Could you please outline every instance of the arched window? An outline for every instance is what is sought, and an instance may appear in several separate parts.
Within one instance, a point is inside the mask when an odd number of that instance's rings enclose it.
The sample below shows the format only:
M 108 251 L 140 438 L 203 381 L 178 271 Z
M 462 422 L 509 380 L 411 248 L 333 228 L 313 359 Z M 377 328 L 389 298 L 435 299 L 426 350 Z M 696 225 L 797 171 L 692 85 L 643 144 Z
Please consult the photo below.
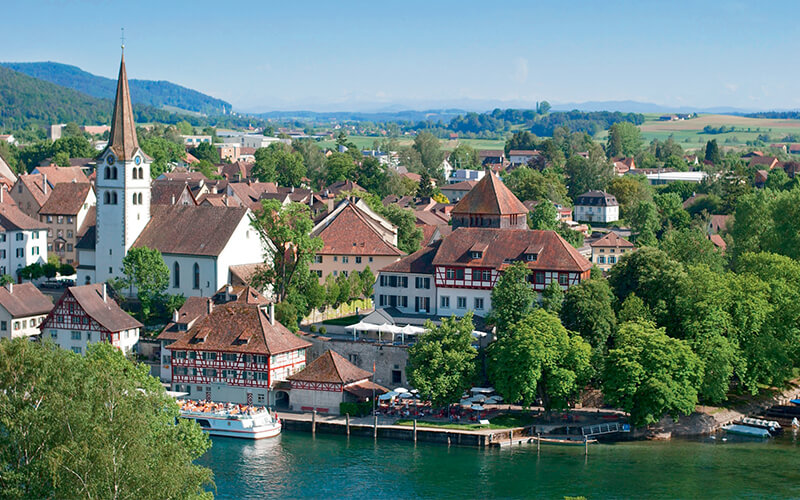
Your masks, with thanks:
M 200 268 L 198 263 L 195 263 L 193 267 L 193 288 L 195 289 L 199 289 L 200 287 Z
M 114 205 L 118 204 L 118 199 L 116 191 L 111 194 L 111 204 L 115 204 Z
M 138 169 L 138 177 L 139 179 L 143 179 L 143 169 L 144 168 L 140 167 Z
M 133 168 L 132 171 L 132 177 L 133 179 L 137 179 L 138 173 L 136 168 Z
M 112 173 L 113 179 L 117 179 L 118 177 L 118 172 L 117 167 L 112 167 Z
M 110 167 L 106 166 L 104 170 L 104 178 L 106 179 L 110 179 Z
M 110 194 L 107 190 L 104 194 L 104 204 L 108 205 L 109 203 L 110 205 Z
M 179 288 L 180 286 L 180 267 L 178 262 L 175 262 L 173 268 L 173 287 L 175 288 Z
M 132 202 L 135 206 L 137 203 L 137 195 L 138 194 L 134 193 L 132 195 Z
M 141 205 L 143 204 L 143 197 L 142 193 L 139 193 L 138 196 L 138 204 Z

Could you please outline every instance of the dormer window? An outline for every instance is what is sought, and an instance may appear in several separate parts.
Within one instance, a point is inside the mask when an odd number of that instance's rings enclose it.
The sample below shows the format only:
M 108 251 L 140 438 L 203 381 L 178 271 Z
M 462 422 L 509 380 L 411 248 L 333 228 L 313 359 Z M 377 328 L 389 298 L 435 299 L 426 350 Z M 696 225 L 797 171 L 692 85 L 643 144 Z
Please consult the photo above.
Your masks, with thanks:
M 471 251 L 470 254 L 470 258 L 473 259 L 481 259 L 483 255 L 483 252 L 479 251 Z
M 533 262 L 537 261 L 538 258 L 538 254 L 534 253 L 526 253 L 524 256 L 525 261 L 529 262 Z

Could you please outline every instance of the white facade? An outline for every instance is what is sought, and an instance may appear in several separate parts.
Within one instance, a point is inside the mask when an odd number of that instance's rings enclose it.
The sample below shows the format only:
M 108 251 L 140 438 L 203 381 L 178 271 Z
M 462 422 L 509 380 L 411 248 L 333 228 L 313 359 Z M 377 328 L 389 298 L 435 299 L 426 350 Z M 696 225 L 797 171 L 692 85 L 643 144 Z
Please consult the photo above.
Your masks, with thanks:
M 98 161 L 96 185 L 97 191 L 97 214 L 95 262 L 95 272 L 93 281 L 104 282 L 110 278 L 122 276 L 122 261 L 128 250 L 138 237 L 150 219 L 150 162 L 139 149 L 130 161 L 118 160 L 111 150 L 107 151 Z
M 39 326 L 47 316 L 47 314 L 43 314 L 24 317 L 13 318 L 12 316 L 4 307 L 0 306 L 0 339 L 4 338 L 11 339 L 21 337 L 29 337 L 36 336 L 40 334 Z
M 7 274 L 16 277 L 16 270 L 35 263 L 45 263 L 47 256 L 47 233 L 45 228 L 37 230 L 13 230 L 0 233 L 0 275 Z
M 63 349 L 72 351 L 78 354 L 86 354 L 88 345 L 92 343 L 102 342 L 100 331 L 84 330 L 72 330 L 61 328 L 48 328 L 42 334 L 43 339 L 47 338 Z M 112 342 L 114 346 L 119 348 L 126 354 L 131 353 L 139 338 L 139 328 L 132 328 L 134 329 L 125 330 L 118 332 L 119 340 Z
M 405 313 L 420 314 L 434 314 L 437 309 L 437 292 L 434 280 L 432 275 L 412 273 L 401 273 L 381 272 L 373 288 L 375 305 L 380 308 L 385 307 L 395 307 Z
M 457 169 L 452 171 L 451 175 L 448 178 L 448 184 L 455 184 L 464 181 L 478 181 L 482 179 L 486 174 L 485 170 Z
M 589 222 L 594 222 L 607 223 L 619 220 L 619 205 L 610 206 L 588 205 L 575 205 L 574 210 L 574 218 L 576 221 Z

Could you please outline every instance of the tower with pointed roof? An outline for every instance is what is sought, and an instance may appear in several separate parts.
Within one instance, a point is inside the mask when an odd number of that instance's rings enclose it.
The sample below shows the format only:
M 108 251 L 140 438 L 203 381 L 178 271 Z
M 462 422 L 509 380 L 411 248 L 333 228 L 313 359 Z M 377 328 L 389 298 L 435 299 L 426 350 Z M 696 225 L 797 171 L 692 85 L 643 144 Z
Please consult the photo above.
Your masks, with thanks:
M 467 227 L 511 229 L 527 229 L 527 216 L 528 210 L 520 201 L 503 183 L 493 172 L 488 171 L 486 175 L 454 206 L 451 213 L 452 228 Z
M 98 159 L 96 184 L 97 198 L 97 225 L 96 230 L 95 281 L 100 282 L 122 275 L 122 261 L 127 251 L 134 243 L 150 219 L 150 169 L 151 159 L 144 154 L 138 144 L 123 51 L 121 60 L 108 145 Z

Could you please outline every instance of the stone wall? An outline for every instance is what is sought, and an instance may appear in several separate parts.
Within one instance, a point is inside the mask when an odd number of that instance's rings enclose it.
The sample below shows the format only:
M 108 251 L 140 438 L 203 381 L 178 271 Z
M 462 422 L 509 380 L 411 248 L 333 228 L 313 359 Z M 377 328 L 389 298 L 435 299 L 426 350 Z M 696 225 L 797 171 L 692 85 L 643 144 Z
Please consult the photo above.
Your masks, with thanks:
M 308 363 L 320 356 L 327 350 L 333 350 L 360 368 L 372 372 L 374 362 L 375 370 L 374 381 L 382 386 L 392 389 L 400 386 L 409 387 L 406 371 L 406 366 L 408 359 L 408 346 L 388 345 L 384 344 L 380 345 L 363 341 L 353 341 L 334 339 L 312 335 L 308 335 L 303 338 L 312 343 L 308 356 Z M 393 381 L 393 372 L 400 372 L 400 381 Z

